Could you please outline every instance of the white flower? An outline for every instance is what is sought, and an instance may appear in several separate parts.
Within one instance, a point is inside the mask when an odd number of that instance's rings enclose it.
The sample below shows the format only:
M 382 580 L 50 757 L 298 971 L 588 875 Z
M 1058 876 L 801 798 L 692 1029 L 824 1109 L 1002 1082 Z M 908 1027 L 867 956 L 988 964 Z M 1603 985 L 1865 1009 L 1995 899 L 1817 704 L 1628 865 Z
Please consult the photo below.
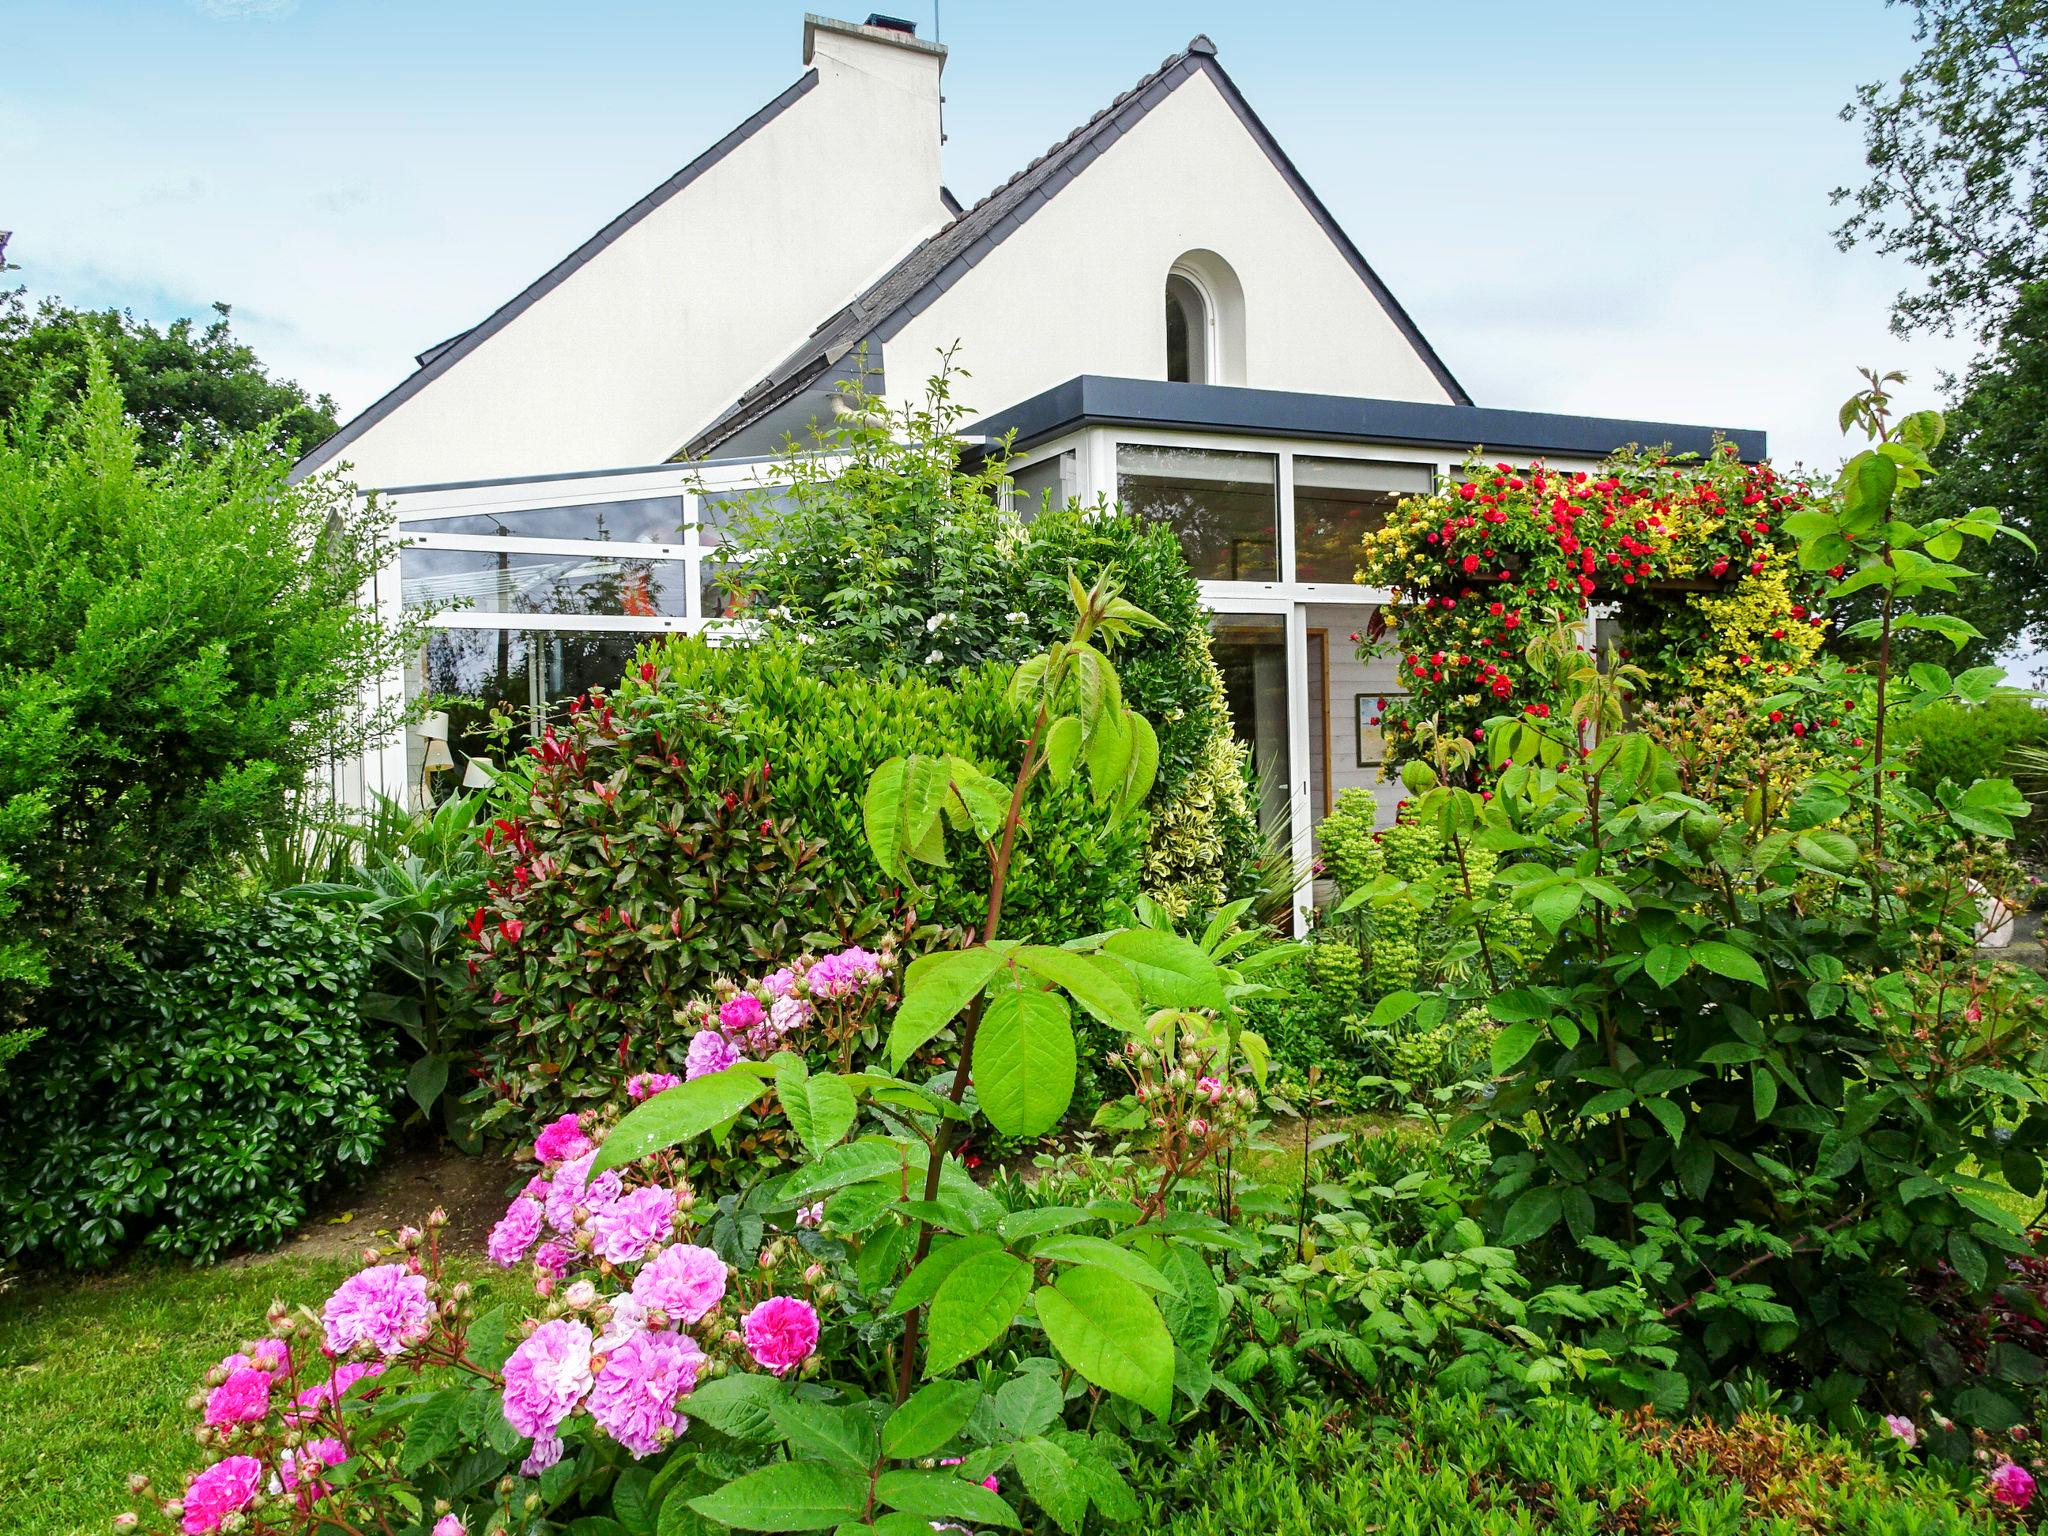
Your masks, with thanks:
M 950 615 L 943 613 L 935 613 L 924 622 L 928 633 L 934 633 L 949 620 Z
M 934 650 L 928 654 L 923 663 L 928 666 L 940 664 L 944 659 L 942 651 Z
M 1019 624 L 1027 621 L 1028 615 L 1021 611 L 1012 611 L 1006 615 L 1007 621 L 1012 624 Z

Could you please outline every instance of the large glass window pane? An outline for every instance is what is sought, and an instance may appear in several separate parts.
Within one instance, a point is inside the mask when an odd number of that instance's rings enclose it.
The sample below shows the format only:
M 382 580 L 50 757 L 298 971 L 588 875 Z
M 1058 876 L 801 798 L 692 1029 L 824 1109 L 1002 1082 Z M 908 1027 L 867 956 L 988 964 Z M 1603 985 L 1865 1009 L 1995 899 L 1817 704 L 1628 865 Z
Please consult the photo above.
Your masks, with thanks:
M 496 613 L 687 617 L 687 563 L 681 560 L 617 558 L 606 556 L 455 550 L 409 547 L 401 552 L 401 599 L 407 607 L 446 608 L 460 604 L 471 610 Z
M 699 541 L 708 546 L 733 542 L 738 527 L 751 518 L 772 518 L 793 500 L 791 488 L 786 486 L 759 486 L 698 493 L 696 517 Z
M 1291 859 L 1292 821 L 1286 619 L 1279 615 L 1217 615 L 1213 622 L 1212 652 L 1222 677 L 1235 735 L 1250 747 L 1261 829 L 1267 847 L 1277 849 Z
M 1127 511 L 1171 524 L 1178 532 L 1194 576 L 1203 580 L 1271 582 L 1278 579 L 1278 511 L 1277 458 L 1267 454 L 1120 444 L 1118 448 L 1118 497 Z
M 1049 505 L 1056 508 L 1065 506 L 1071 494 L 1071 466 L 1074 455 L 1070 452 L 1063 452 L 1012 472 L 1011 477 L 1010 509 L 1022 522 L 1029 523 Z
M 1394 506 L 1404 497 L 1425 494 L 1432 490 L 1433 470 L 1427 465 L 1296 455 L 1293 460 L 1296 579 L 1303 582 L 1346 583 L 1355 582 L 1360 561 L 1360 542 L 1366 533 L 1383 525 Z
M 484 757 L 498 764 L 526 749 L 550 720 L 565 716 L 569 702 L 595 688 L 616 689 L 639 645 L 655 637 L 637 633 L 456 629 L 432 631 L 407 675 L 408 702 L 430 693 L 436 709 L 447 713 L 452 771 L 431 773 L 426 768 L 426 743 L 415 726 L 406 729 L 407 761 L 411 788 L 438 799 L 461 782 L 471 757 Z
M 669 544 L 681 540 L 682 496 L 669 496 L 552 507 L 504 508 L 461 512 L 403 523 L 400 533 L 442 533 L 576 539 Z

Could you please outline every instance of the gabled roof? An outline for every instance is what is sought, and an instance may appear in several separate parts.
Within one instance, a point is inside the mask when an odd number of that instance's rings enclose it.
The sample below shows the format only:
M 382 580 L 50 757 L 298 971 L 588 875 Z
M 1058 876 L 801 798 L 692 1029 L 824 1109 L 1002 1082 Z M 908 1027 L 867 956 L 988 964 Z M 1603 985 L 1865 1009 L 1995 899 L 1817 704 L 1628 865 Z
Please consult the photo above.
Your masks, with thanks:
M 1403 308 L 1303 178 L 1218 62 L 1214 43 L 1198 34 L 1187 46 L 971 208 L 921 243 L 856 299 L 826 320 L 767 376 L 685 446 L 679 458 L 703 455 L 794 397 L 864 342 L 887 342 L 1181 84 L 1197 72 L 1207 74 L 1253 138 L 1457 405 L 1471 406 L 1471 399 Z
M 291 474 L 294 480 L 329 462 L 342 450 L 584 266 L 664 203 L 710 170 L 818 84 L 818 73 L 815 67 L 621 214 L 479 324 L 417 354 L 418 370 L 301 457 Z

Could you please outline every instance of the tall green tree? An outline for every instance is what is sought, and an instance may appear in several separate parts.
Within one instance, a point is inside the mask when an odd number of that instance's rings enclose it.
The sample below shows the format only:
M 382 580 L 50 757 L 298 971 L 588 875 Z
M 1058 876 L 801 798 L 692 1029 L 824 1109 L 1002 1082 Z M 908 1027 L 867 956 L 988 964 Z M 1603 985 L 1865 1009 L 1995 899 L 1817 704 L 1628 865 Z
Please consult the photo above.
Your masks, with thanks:
M 288 484 L 289 459 L 261 432 L 227 436 L 205 451 L 189 437 L 150 464 L 142 427 L 126 413 L 108 361 L 89 349 L 83 391 L 72 399 L 67 365 L 51 364 L 0 430 L 0 715 L 0 862 L 14 871 L 3 899 L 19 904 L 8 937 L 72 957 L 119 941 L 198 873 L 284 821 L 293 797 L 331 757 L 355 751 L 384 724 L 358 708 L 367 682 L 400 659 L 412 633 L 385 625 L 359 595 L 391 550 L 381 516 L 332 475 Z M 34 956 L 10 986 L 0 963 L 0 1027 L 25 1017 Z
M 1842 115 L 1862 125 L 1869 179 L 1834 195 L 1850 212 L 1836 234 L 1844 250 L 1860 244 L 1902 258 L 1918 271 L 1920 287 L 1900 293 L 1893 307 L 1893 330 L 1972 333 L 1986 349 L 1951 391 L 1948 435 L 1936 451 L 1925 502 L 1940 516 L 1956 518 L 1979 506 L 1996 507 L 2006 523 L 2040 542 L 2048 439 L 2041 422 L 2048 399 L 2048 74 L 2048 0 L 1889 0 L 1912 7 L 1921 54 L 1896 80 L 1863 85 Z M 2048 611 L 2036 558 L 2017 542 L 1965 549 L 1957 563 L 1978 575 L 1952 606 L 2002 653 L 2048 640 Z M 1936 659 L 1941 641 L 1909 636 L 1902 649 L 1907 659 Z M 1857 617 L 1870 599 L 1866 593 L 1845 604 L 1845 616 Z
M 1863 85 L 1842 115 L 1863 125 L 1869 178 L 1861 187 L 1837 189 L 1834 200 L 1851 211 L 1836 233 L 1844 250 L 1861 243 L 1903 258 L 1920 271 L 1924 288 L 1900 293 L 1892 314 L 1896 331 L 1966 329 L 1988 339 L 2010 311 L 2023 284 L 2048 277 L 2048 0 L 1903 0 L 1914 12 L 1922 55 L 1895 80 Z
M 181 446 L 212 454 L 251 432 L 279 450 L 310 446 L 336 429 L 334 401 L 327 395 L 311 396 L 295 381 L 272 378 L 252 349 L 232 335 L 229 305 L 213 304 L 214 319 L 202 326 L 190 318 L 178 318 L 162 329 L 124 309 L 79 310 L 50 297 L 31 307 L 24 289 L 0 293 L 0 419 L 16 413 L 39 383 L 55 389 L 61 397 L 77 398 L 86 388 L 93 354 L 101 356 L 137 427 L 140 462 L 161 465 Z
M 2025 287 L 1991 350 L 1977 360 L 1957 385 L 1947 419 L 1948 433 L 1933 457 L 1939 473 L 1922 490 L 1921 503 L 1937 516 L 1957 518 L 1980 506 L 1996 508 L 2004 523 L 2048 548 L 2048 281 Z M 2016 648 L 2048 649 L 2048 602 L 2043 599 L 2043 568 L 2033 552 L 2014 540 L 1968 548 L 1959 562 L 1981 573 L 1981 580 L 1964 584 L 1948 609 L 1977 626 L 1995 653 L 2008 654 Z

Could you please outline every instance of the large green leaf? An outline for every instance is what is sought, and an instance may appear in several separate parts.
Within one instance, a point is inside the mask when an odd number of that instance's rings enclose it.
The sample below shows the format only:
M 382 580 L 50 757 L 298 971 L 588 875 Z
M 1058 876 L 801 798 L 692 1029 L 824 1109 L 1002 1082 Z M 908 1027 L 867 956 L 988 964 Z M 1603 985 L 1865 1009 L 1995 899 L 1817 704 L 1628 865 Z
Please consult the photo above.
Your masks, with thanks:
M 1525 1191 L 1515 1199 L 1507 1211 L 1500 1240 L 1503 1246 L 1514 1247 L 1541 1236 L 1557 1223 L 1562 1213 L 1561 1193 L 1555 1186 L 1539 1186 Z
M 1083 731 L 1082 723 L 1078 716 L 1067 715 L 1056 719 L 1048 729 L 1046 739 L 1046 761 L 1055 782 L 1064 783 L 1070 779 L 1082 743 Z
M 1156 1305 L 1145 1291 L 1121 1276 L 1100 1268 L 1078 1267 L 1065 1271 L 1054 1285 L 1040 1287 L 1035 1295 L 1040 1324 L 1062 1358 L 1091 1384 L 1134 1401 L 1163 1420 L 1170 1414 L 1174 1367 L 1174 1344 Z
M 1764 985 L 1764 973 L 1754 956 L 1728 943 L 1717 941 L 1702 941 L 1689 946 L 1688 953 L 1693 960 L 1704 968 L 1729 979 L 1744 981 L 1760 986 Z
M 907 1172 L 921 1176 L 928 1165 L 928 1152 L 922 1145 L 880 1136 L 868 1136 L 831 1148 L 814 1162 L 801 1166 L 779 1187 L 778 1196 L 785 1205 L 802 1205 L 841 1188 Z
M 1157 734 L 1148 719 L 1140 713 L 1127 710 L 1125 716 L 1131 739 L 1131 750 L 1122 786 L 1120 808 L 1127 810 L 1140 805 L 1150 793 L 1156 780 L 1160 754 Z
M 1129 928 L 1112 933 L 1103 943 L 1103 950 L 1125 964 L 1137 979 L 1144 1001 L 1156 1007 L 1221 1010 L 1225 1005 L 1222 982 L 1214 963 L 1203 949 L 1179 935 L 1146 928 Z
M 928 1341 L 925 1373 L 929 1378 L 940 1375 L 983 1352 L 1007 1331 L 1031 1290 L 1032 1266 L 1001 1249 L 981 1252 L 955 1267 L 942 1281 L 932 1299 L 927 1321 Z
M 870 778 L 863 802 L 863 829 L 876 862 L 889 877 L 910 882 L 914 880 L 908 864 L 914 858 L 938 865 L 945 862 L 941 814 L 948 781 L 944 760 L 913 756 L 892 758 L 883 763 Z
M 1142 998 L 1136 979 L 1121 963 L 1101 957 L 1047 946 L 1029 945 L 1015 951 L 1016 962 L 1063 989 L 1091 1015 L 1113 1028 L 1133 1034 L 1142 1024 Z
M 876 1417 L 867 1403 L 837 1405 L 796 1398 L 780 1392 L 771 1402 L 770 1409 L 778 1433 L 788 1442 L 791 1455 L 798 1460 L 821 1461 L 863 1472 L 873 1465 L 878 1449 Z
M 1047 1261 L 1106 1269 L 1149 1291 L 1170 1293 L 1178 1291 L 1178 1285 L 1153 1265 L 1127 1249 L 1100 1237 L 1067 1232 L 1045 1236 L 1030 1250 L 1033 1263 Z
M 923 1471 L 902 1469 L 885 1472 L 875 1481 L 876 1500 L 891 1509 L 935 1520 L 965 1520 L 1017 1530 L 1019 1519 L 1006 1501 L 978 1482 L 971 1482 L 941 1470 Z
M 719 1377 L 701 1384 L 691 1393 L 688 1408 L 690 1416 L 737 1440 L 766 1441 L 778 1437 L 771 1405 L 788 1391 L 780 1382 L 759 1373 L 742 1372 Z
M 942 1381 L 927 1383 L 894 1410 L 883 1426 L 883 1450 L 892 1459 L 914 1459 L 936 1454 L 960 1433 L 982 1398 L 981 1389 L 971 1381 Z
M 1027 1369 L 1003 1384 L 995 1394 L 994 1405 L 998 1420 L 1005 1433 L 1013 1438 L 1042 1434 L 1058 1421 L 1063 1403 L 1061 1383 L 1054 1369 Z M 1042 1356 L 1037 1358 L 1040 1364 L 1050 1367 L 1054 1363 Z
M 1067 1002 L 1059 993 L 1004 986 L 997 988 L 986 1004 L 975 1042 L 973 1081 L 980 1109 L 994 1127 L 1007 1137 L 1036 1138 L 1056 1126 L 1071 1102 L 1076 1080 L 1076 1046 Z
M 1644 961 L 1644 971 L 1660 989 L 1667 989 L 1691 967 L 1692 958 L 1685 949 L 1669 944 L 1659 944 L 1652 947 Z
M 978 1255 L 1001 1252 L 1001 1242 L 993 1236 L 975 1235 L 946 1242 L 934 1248 L 900 1284 L 891 1300 L 889 1311 L 895 1314 L 904 1313 L 930 1299 L 957 1268 Z
M 927 955 L 912 963 L 906 972 L 903 996 L 892 1025 L 890 1048 L 893 1067 L 900 1072 L 912 1055 L 962 1012 L 1005 962 L 1011 950 L 1009 945 L 999 944 Z
M 868 1478 L 859 1472 L 812 1462 L 783 1462 L 763 1467 L 688 1502 L 697 1512 L 737 1530 L 772 1532 L 828 1530 L 860 1517 L 867 1505 Z
M 854 1092 L 845 1079 L 831 1074 L 809 1075 L 801 1060 L 792 1060 L 778 1070 L 775 1081 L 779 1102 L 801 1142 L 815 1156 L 835 1145 L 851 1128 L 858 1112 Z
M 1027 1493 L 1052 1519 L 1059 1529 L 1071 1536 L 1080 1531 L 1085 1520 L 1088 1502 L 1087 1493 L 1077 1476 L 1073 1460 L 1063 1449 L 1046 1439 L 1035 1437 L 1018 1442 L 1014 1448 L 1014 1461 Z
M 696 1078 L 653 1096 L 628 1113 L 603 1142 L 592 1170 L 593 1174 L 620 1167 L 656 1151 L 703 1136 L 738 1115 L 766 1091 L 757 1067 L 739 1066 Z
M 1495 1036 L 1489 1051 L 1489 1064 L 1494 1075 L 1504 1074 L 1520 1062 L 1547 1032 L 1542 1024 L 1534 1021 L 1523 1021 L 1505 1026 Z

